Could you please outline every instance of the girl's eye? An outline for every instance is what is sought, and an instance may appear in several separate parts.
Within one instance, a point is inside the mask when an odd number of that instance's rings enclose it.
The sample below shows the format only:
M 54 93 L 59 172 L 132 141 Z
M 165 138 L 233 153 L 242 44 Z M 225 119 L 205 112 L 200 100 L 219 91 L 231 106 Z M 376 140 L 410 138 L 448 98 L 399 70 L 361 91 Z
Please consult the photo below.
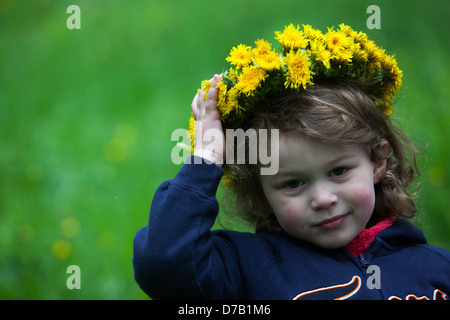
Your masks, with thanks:
M 287 188 L 294 189 L 300 187 L 302 183 L 298 180 L 291 180 L 293 181 L 289 181 L 286 185 Z
M 340 176 L 346 173 L 348 169 L 343 167 L 338 167 L 340 168 L 336 168 L 331 171 L 330 176 Z

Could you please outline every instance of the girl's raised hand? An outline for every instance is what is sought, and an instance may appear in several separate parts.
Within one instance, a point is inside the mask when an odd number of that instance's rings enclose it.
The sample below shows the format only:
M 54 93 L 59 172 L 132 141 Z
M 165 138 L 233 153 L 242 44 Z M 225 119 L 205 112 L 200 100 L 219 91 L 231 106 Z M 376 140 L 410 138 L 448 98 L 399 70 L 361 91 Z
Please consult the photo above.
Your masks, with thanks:
M 196 96 L 195 96 L 191 106 L 194 117 L 196 121 L 195 126 L 196 125 L 194 155 L 199 156 L 214 163 L 219 166 L 223 165 L 225 150 L 225 139 L 220 118 L 220 114 L 218 110 L 217 103 L 218 92 L 217 91 L 217 84 L 221 79 L 221 75 L 215 75 L 212 79 L 211 85 L 205 100 L 204 98 L 205 92 L 201 89 Z

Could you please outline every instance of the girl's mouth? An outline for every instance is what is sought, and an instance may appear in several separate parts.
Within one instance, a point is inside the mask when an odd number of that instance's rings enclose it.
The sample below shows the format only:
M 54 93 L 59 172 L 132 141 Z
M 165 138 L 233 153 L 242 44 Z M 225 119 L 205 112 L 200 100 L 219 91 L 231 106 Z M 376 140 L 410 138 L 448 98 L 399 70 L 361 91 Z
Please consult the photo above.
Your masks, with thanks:
M 345 220 L 348 215 L 348 213 L 346 214 L 339 215 L 328 219 L 326 219 L 315 225 L 318 227 L 325 230 L 328 230 L 336 228 L 342 224 Z

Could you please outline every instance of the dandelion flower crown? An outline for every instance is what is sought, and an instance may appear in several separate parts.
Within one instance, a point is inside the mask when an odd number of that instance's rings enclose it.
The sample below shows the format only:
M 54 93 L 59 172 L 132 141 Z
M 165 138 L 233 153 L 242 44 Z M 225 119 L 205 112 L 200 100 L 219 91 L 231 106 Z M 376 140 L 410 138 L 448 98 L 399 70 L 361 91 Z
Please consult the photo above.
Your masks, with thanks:
M 277 51 L 272 50 L 271 44 L 264 39 L 256 40 L 254 48 L 241 44 L 233 48 L 226 60 L 234 66 L 222 73 L 222 80 L 217 84 L 218 92 L 218 109 L 221 115 L 221 121 L 225 124 L 239 123 L 245 117 L 245 113 L 252 109 L 260 100 L 272 92 L 283 88 L 287 91 L 298 90 L 304 90 L 309 86 L 314 86 L 314 82 L 329 79 L 354 81 L 375 88 L 368 92 L 382 112 L 388 116 L 393 113 L 392 100 L 402 86 L 402 74 L 393 55 L 388 55 L 362 32 L 356 32 L 349 26 L 343 24 L 339 25 L 339 30 L 330 27 L 325 34 L 309 25 L 303 25 L 303 30 L 291 24 L 286 26 L 283 32 L 275 32 L 276 38 L 282 47 Z M 189 134 L 191 138 L 191 149 L 193 149 L 195 128 L 194 127 L 195 120 L 192 116 L 189 122 Z M 201 83 L 201 88 L 207 93 L 211 85 L 210 81 L 206 80 Z

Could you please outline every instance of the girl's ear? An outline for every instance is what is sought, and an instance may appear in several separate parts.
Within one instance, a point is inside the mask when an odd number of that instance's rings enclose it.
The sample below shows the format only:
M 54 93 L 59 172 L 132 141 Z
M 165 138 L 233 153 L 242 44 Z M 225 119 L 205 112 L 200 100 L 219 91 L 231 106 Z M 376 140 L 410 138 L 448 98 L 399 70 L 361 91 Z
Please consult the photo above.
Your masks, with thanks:
M 374 184 L 380 182 L 386 171 L 386 167 L 387 163 L 386 157 L 383 158 L 385 159 L 378 159 L 374 161 L 373 162 L 374 167 L 373 172 L 373 178 Z M 381 154 L 386 155 L 388 154 L 389 144 L 387 140 L 386 139 L 382 139 L 379 144 L 378 148 L 382 150 Z

